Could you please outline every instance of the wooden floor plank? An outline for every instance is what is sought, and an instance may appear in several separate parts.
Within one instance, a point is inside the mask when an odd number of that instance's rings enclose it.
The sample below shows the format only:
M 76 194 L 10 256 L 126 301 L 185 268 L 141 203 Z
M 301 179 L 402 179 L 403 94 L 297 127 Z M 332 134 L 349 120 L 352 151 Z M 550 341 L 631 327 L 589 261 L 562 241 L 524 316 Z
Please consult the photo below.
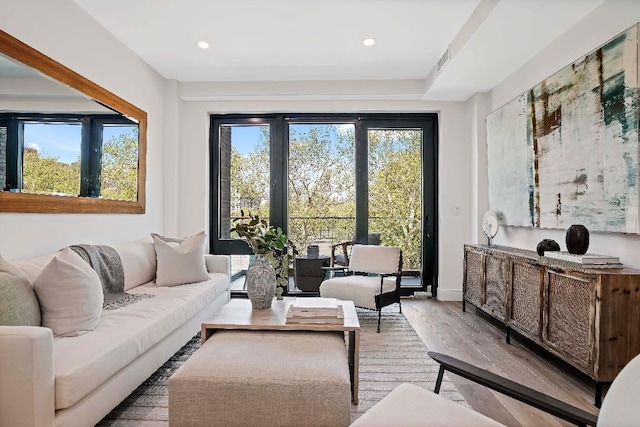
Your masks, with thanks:
M 429 350 L 448 354 L 503 376 L 590 412 L 597 413 L 597 409 L 593 406 L 593 387 L 588 378 L 537 348 L 521 337 L 512 335 L 511 345 L 506 343 L 504 327 L 480 314 L 472 307 L 464 313 L 460 302 L 443 302 L 433 299 L 403 299 L 403 312 Z M 459 377 L 449 375 L 469 404 L 475 410 L 509 426 L 564 426 L 569 424 L 515 400 Z

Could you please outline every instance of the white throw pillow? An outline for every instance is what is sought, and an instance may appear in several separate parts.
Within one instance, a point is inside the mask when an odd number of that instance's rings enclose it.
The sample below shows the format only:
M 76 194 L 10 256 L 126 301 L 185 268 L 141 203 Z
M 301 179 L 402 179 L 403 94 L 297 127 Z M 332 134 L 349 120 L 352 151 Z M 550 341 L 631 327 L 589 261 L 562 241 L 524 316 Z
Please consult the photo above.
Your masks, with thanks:
M 165 238 L 156 234 L 152 234 L 157 261 L 156 278 L 156 286 L 171 286 L 205 281 L 210 279 L 206 269 L 204 255 L 204 246 L 206 235 L 204 231 L 189 237 L 178 243 L 179 239 L 171 239 Z
M 98 275 L 87 262 L 71 249 L 67 247 L 51 260 L 34 282 L 33 287 L 39 302 L 42 314 L 42 326 L 49 328 L 53 331 L 54 336 L 78 336 L 95 329 L 99 322 L 104 298 L 102 286 Z

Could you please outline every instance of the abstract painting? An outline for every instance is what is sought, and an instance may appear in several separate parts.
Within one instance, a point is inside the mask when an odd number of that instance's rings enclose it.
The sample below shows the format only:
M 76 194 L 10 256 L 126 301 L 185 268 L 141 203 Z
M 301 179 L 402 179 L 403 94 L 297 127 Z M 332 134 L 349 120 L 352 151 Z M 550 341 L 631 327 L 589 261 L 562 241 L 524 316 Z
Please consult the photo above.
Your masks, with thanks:
M 487 144 L 490 208 L 498 214 L 503 224 L 508 225 L 566 229 L 573 224 L 584 224 L 589 230 L 632 233 L 640 233 L 639 186 L 639 143 L 638 139 L 639 105 L 637 24 L 487 116 Z

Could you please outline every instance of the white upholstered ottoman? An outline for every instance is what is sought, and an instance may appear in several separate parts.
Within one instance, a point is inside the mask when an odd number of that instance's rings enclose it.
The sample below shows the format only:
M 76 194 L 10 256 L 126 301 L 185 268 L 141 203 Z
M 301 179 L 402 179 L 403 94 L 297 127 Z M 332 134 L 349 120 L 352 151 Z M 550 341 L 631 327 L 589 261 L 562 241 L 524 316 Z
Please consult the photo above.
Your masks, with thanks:
M 217 331 L 169 378 L 169 427 L 193 426 L 348 426 L 350 422 L 351 393 L 347 354 L 343 333 L 325 332 L 263 331 Z

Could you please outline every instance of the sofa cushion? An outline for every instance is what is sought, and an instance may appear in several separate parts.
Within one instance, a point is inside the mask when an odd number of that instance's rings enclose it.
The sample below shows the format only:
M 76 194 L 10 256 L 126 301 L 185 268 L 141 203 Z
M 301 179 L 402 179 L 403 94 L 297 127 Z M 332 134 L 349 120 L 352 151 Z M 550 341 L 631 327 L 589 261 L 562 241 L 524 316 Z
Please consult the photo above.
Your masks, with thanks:
M 165 241 L 162 235 L 152 234 L 157 259 L 156 286 L 172 286 L 203 281 L 208 279 L 207 271 L 204 259 L 204 246 L 206 235 L 203 231 L 185 239 L 180 243 L 173 241 Z
M 348 300 L 353 301 L 356 306 L 372 309 L 376 309 L 375 300 L 375 296 L 380 294 L 380 277 L 373 277 L 357 275 L 350 275 L 352 276 L 338 277 L 326 280 L 322 282 L 319 289 L 321 297 L 334 298 L 341 300 Z M 396 278 L 385 278 L 383 281 L 383 293 L 391 292 L 396 289 Z
M 54 348 L 56 409 L 68 408 L 102 384 L 117 372 L 140 356 L 190 319 L 229 288 L 229 278 L 226 274 L 212 273 L 209 281 L 174 287 L 155 287 L 153 282 L 146 283 L 128 291 L 134 294 L 156 294 L 154 298 L 144 300 L 117 310 L 103 311 L 100 322 L 95 330 L 90 333 L 75 338 L 55 338 Z
M 26 259 L 11 261 L 11 263 L 21 271 L 27 278 L 32 284 L 40 274 L 41 272 L 58 253 L 58 252 L 52 253 L 36 257 Z
M 49 328 L 53 331 L 54 336 L 73 336 L 80 335 L 95 329 L 100 319 L 104 297 L 101 283 L 97 273 L 72 249 L 67 247 L 51 260 L 34 282 L 33 287 L 41 307 L 42 317 L 42 326 Z
M 39 304 L 31 284 L 24 274 L 15 266 L 0 257 L 0 325 L 9 326 L 41 326 L 41 316 Z
M 125 291 L 153 280 L 156 272 L 156 256 L 153 241 L 149 236 L 138 240 L 110 245 L 118 254 L 121 260 L 125 278 L 124 289 Z

